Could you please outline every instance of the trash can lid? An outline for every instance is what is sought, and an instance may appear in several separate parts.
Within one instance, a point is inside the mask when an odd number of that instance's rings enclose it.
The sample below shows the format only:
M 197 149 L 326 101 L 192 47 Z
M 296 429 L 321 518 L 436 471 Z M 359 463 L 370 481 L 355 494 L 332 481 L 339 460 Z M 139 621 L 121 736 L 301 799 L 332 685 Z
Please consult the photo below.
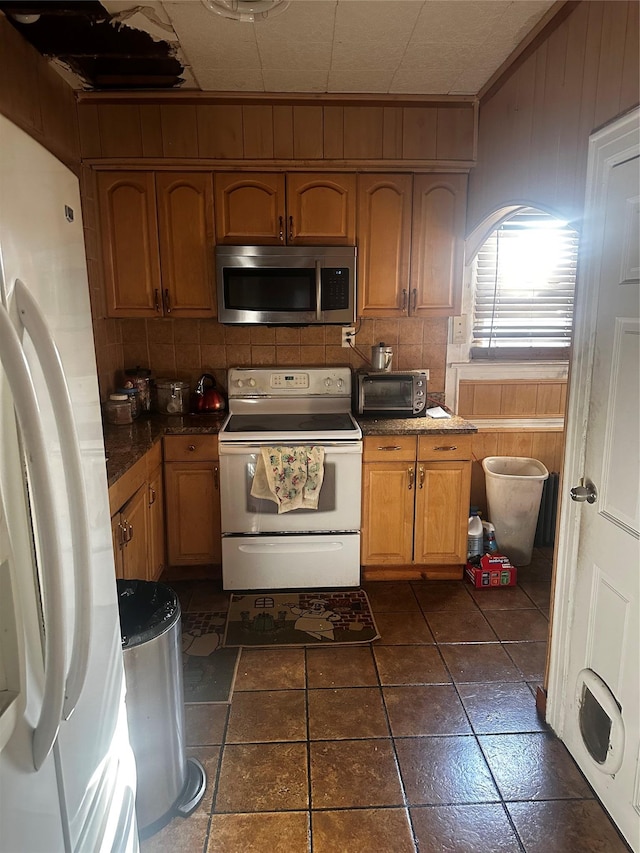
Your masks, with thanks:
M 174 590 L 163 583 L 138 580 L 127 580 L 117 579 L 117 589 L 121 631 L 122 649 L 134 647 L 161 635 L 170 628 L 179 620 L 181 611 L 178 598 Z

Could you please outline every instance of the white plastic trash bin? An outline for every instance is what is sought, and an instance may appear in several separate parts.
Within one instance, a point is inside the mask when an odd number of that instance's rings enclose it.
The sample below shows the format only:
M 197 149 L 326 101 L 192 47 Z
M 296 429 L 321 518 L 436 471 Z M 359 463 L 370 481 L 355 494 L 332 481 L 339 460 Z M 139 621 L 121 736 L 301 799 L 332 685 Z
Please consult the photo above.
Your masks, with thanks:
M 489 519 L 495 527 L 495 537 L 499 552 L 506 554 L 515 566 L 525 566 L 530 564 L 543 484 L 550 474 L 544 464 L 532 457 L 486 457 L 482 463 L 485 475 Z

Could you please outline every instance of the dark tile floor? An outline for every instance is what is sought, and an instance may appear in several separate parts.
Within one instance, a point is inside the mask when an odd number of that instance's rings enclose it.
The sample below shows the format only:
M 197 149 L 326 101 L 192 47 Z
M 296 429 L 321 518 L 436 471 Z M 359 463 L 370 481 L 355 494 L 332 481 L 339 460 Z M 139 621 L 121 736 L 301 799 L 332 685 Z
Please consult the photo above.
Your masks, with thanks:
M 268 850 L 277 853 L 446 853 L 611 853 L 628 850 L 565 749 L 537 716 L 534 695 L 545 668 L 551 569 L 550 553 L 536 551 L 531 566 L 521 569 L 518 588 L 476 592 L 465 582 L 368 583 L 366 587 L 382 639 L 371 645 L 330 648 L 254 649 L 242 651 L 231 705 L 186 705 L 188 752 L 204 762 L 210 779 L 204 800 L 188 820 L 178 818 L 142 845 L 143 853 L 249 853 Z M 184 610 L 224 609 L 227 598 L 208 581 L 177 585 Z

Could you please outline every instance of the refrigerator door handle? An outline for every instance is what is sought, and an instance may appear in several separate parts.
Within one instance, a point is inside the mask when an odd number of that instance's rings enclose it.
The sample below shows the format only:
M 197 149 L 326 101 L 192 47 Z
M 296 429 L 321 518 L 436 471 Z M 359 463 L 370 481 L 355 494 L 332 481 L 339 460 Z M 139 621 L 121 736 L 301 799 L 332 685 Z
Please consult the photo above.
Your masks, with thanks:
M 36 530 L 39 544 L 40 580 L 42 587 L 42 608 L 44 624 L 44 689 L 40 713 L 32 738 L 33 763 L 36 770 L 40 769 L 51 750 L 58 735 L 65 695 L 65 683 L 61 674 L 66 672 L 65 615 L 61 548 L 56 526 L 56 514 L 45 441 L 35 390 L 28 364 L 17 333 L 5 307 L 0 304 L 0 358 L 12 395 L 24 447 L 29 475 L 32 486 L 28 493 L 38 522 Z
M 84 684 L 87 672 L 91 631 L 90 619 L 92 600 L 91 576 L 88 567 L 92 564 L 89 537 L 89 518 L 78 435 L 73 415 L 71 399 L 59 351 L 39 305 L 23 282 L 16 278 L 14 293 L 18 315 L 34 346 L 48 389 L 59 438 L 68 498 L 73 557 L 75 611 L 71 658 L 67 675 L 63 716 L 66 721 L 75 708 Z

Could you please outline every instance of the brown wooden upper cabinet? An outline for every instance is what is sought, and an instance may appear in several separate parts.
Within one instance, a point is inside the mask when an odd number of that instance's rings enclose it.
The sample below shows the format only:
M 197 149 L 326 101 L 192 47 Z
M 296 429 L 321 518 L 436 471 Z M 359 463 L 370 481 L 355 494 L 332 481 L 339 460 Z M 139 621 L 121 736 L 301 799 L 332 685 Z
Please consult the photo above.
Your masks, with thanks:
M 356 178 L 354 174 L 324 173 L 216 173 L 215 178 L 216 238 L 219 244 L 281 245 L 356 245 Z
M 215 317 L 213 192 L 211 175 L 207 173 L 147 172 L 102 171 L 97 174 L 97 188 L 102 240 L 107 315 L 113 317 L 152 317 L 156 316 Z
M 358 178 L 358 271 L 359 315 L 366 317 L 445 316 L 459 313 L 462 280 L 467 176 L 463 174 L 428 174 L 420 175 L 386 174 L 360 174 Z

